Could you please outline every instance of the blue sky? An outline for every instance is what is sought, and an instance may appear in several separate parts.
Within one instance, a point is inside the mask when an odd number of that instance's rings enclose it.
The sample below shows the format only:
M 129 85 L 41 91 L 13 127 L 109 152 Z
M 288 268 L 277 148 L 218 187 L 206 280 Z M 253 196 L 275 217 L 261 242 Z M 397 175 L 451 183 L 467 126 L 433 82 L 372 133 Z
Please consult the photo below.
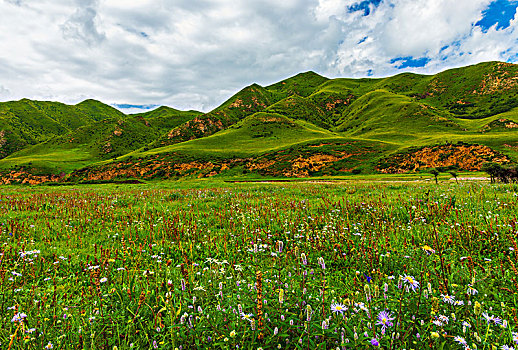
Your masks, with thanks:
M 211 110 L 244 86 L 255 82 L 266 85 L 304 71 L 312 70 L 329 77 L 382 77 L 406 71 L 430 74 L 446 69 L 493 60 L 518 62 L 518 1 L 504 0 L 198 0 L 38 0 L 0 0 L 0 101 L 27 98 L 75 103 L 87 98 L 94 98 L 131 111 L 162 105 L 183 109 Z

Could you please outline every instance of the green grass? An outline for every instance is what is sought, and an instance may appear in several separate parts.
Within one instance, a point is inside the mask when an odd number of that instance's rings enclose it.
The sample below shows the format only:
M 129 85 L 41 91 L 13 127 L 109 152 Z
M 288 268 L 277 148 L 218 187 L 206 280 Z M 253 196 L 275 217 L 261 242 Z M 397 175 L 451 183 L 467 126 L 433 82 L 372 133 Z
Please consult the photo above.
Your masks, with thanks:
M 30 154 L 11 157 L 6 158 L 1 161 L 0 166 L 4 169 L 16 167 L 32 167 L 42 171 L 57 174 L 61 171 L 66 172 L 70 172 L 78 168 L 87 166 L 93 163 L 91 154 L 83 149 L 85 148 L 74 148 L 58 149 L 50 153 L 47 149 L 40 150 L 32 148 Z
M 311 183 L 227 183 L 217 180 L 155 182 L 139 185 L 25 186 L 0 187 L 1 258 L 0 282 L 0 347 L 13 350 L 52 348 L 123 349 L 173 348 L 250 349 L 292 348 L 297 349 L 371 349 L 375 339 L 383 349 L 395 348 L 458 349 L 457 336 L 480 349 L 515 345 L 518 274 L 515 268 L 518 248 L 515 234 L 518 186 L 466 181 L 419 182 Z M 381 311 L 387 311 L 389 322 L 384 329 L 378 321 Z M 490 320 L 493 316 L 499 318 L 501 325 Z
M 232 126 L 213 135 L 207 137 L 148 151 L 141 154 L 145 155 L 183 151 L 192 154 L 200 153 L 205 154 L 232 155 L 243 157 L 257 155 L 269 151 L 284 148 L 299 143 L 314 140 L 323 140 L 337 137 L 338 135 L 309 123 L 299 120 L 294 120 L 275 113 L 257 113 Z

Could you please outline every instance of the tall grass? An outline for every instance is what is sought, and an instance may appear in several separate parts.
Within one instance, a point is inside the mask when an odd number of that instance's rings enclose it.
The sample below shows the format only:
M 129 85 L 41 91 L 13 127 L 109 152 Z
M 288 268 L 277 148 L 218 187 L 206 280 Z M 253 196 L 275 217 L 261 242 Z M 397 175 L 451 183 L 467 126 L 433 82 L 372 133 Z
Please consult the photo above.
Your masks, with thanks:
M 161 349 L 214 348 L 384 348 L 388 349 L 451 348 L 487 349 L 517 346 L 518 246 L 517 210 L 518 190 L 517 186 L 468 183 L 442 185 L 396 184 L 323 185 L 321 184 L 229 185 L 190 189 L 186 188 L 169 189 L 157 186 L 38 189 L 3 188 L 0 197 L 1 246 L 0 251 L 0 349 L 82 348 L 93 349 L 157 348 Z

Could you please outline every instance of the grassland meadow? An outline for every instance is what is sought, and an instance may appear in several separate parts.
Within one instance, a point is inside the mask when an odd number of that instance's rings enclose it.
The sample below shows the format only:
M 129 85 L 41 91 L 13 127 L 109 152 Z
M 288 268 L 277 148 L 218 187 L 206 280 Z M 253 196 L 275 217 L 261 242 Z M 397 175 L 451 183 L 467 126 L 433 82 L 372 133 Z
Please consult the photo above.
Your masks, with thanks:
M 0 187 L 0 349 L 374 349 L 513 349 L 518 347 L 518 218 L 518 186 L 479 182 L 441 183 L 358 183 L 326 184 L 310 183 L 230 184 L 216 181 L 187 184 L 115 185 Z

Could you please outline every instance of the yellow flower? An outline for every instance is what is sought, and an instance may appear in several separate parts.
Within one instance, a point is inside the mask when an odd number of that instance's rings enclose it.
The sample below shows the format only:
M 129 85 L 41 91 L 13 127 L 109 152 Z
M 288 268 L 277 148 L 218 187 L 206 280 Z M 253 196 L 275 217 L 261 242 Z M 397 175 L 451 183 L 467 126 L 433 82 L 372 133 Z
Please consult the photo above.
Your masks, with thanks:
M 235 329 L 234 331 L 233 329 L 230 333 L 231 338 L 232 337 L 235 337 L 236 335 Z
M 440 335 L 436 332 L 431 332 L 431 337 L 436 339 L 440 337 Z
M 474 308 L 474 312 L 476 316 L 477 314 L 477 316 L 481 314 L 482 309 L 482 305 L 477 301 L 475 301 Z

